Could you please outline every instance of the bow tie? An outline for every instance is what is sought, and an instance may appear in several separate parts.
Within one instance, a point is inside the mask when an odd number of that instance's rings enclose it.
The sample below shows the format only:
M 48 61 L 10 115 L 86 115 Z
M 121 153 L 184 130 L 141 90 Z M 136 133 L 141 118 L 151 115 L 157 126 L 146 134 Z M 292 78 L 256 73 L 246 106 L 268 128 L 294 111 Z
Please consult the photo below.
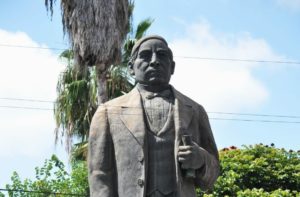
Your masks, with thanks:
M 156 97 L 160 97 L 169 99 L 171 96 L 172 95 L 170 89 L 166 89 L 166 90 L 159 92 L 155 93 L 151 92 L 146 92 L 145 97 L 145 98 L 150 100 Z

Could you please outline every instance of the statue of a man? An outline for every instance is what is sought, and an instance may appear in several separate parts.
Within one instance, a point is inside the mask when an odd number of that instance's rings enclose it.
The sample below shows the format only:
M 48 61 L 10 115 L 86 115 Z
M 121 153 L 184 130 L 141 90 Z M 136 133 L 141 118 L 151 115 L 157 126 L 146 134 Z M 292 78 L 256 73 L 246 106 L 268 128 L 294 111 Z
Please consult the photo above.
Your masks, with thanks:
M 159 36 L 154 35 L 142 38 L 133 47 L 131 60 L 129 64 L 129 69 L 136 81 L 136 87 L 127 94 L 107 102 L 99 107 L 92 120 L 89 142 L 89 180 L 91 196 L 96 197 L 196 197 L 195 188 L 199 187 L 205 190 L 212 187 L 219 174 L 219 166 L 218 153 L 207 115 L 202 106 L 193 101 L 179 92 L 169 84 L 171 76 L 174 72 L 175 64 L 172 53 L 165 39 Z

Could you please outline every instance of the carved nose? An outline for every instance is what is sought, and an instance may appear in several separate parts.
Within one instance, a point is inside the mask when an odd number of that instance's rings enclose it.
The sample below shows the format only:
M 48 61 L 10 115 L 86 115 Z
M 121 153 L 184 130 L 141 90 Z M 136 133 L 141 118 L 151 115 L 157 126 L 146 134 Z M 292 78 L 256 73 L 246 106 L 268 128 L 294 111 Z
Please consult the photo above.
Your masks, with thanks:
M 151 66 L 159 66 L 159 63 L 157 58 L 156 53 L 153 53 L 151 58 L 150 65 Z

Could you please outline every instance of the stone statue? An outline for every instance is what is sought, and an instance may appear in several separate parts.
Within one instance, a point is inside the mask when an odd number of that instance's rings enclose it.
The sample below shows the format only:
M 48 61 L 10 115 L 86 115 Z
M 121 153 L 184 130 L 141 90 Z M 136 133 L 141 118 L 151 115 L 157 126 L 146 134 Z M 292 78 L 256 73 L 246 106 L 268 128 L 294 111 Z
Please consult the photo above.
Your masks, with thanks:
M 89 154 L 88 158 L 90 192 L 92 197 L 196 197 L 195 188 L 199 187 L 205 190 L 212 187 L 219 174 L 219 166 L 218 153 L 207 115 L 202 106 L 193 101 L 179 92 L 169 84 L 171 76 L 174 72 L 175 64 L 172 53 L 165 39 L 159 36 L 154 35 L 142 38 L 133 47 L 131 60 L 128 66 L 137 83 L 135 88 L 127 94 L 102 104 L 97 110 L 92 121 L 89 140 Z

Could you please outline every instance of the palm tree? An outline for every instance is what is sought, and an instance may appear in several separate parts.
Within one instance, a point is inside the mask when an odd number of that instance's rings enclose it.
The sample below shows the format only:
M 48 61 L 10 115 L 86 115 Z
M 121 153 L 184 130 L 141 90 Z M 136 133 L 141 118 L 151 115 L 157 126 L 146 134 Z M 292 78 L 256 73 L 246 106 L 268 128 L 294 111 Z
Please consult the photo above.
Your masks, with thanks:
M 75 69 L 72 49 L 62 52 L 61 57 L 66 60 L 67 66 L 65 71 L 61 73 L 57 87 L 58 96 L 54 107 L 54 111 L 56 122 L 56 128 L 55 132 L 56 140 L 64 138 L 66 139 L 66 147 L 69 153 L 72 147 L 72 155 L 73 159 L 85 159 L 87 149 L 86 147 L 90 122 L 99 102 L 97 99 L 97 86 L 98 86 L 95 67 L 90 67 L 83 72 L 83 70 L 79 71 Z M 135 42 L 143 36 L 152 23 L 152 19 L 148 18 L 139 23 L 135 31 L 131 27 L 131 31 L 127 35 L 127 37 L 122 49 L 122 60 L 120 64 L 110 66 L 107 71 L 106 89 L 106 93 L 109 99 L 117 97 L 133 89 L 134 81 L 127 72 L 127 66 L 132 48 Z M 73 145 L 73 138 L 77 143 Z
M 96 0 L 92 1 L 80 0 L 61 0 L 62 19 L 64 32 L 68 35 L 74 54 L 74 64 L 79 73 L 85 73 L 87 69 L 87 66 L 95 66 L 98 86 L 98 102 L 101 103 L 107 101 L 108 97 L 106 89 L 107 72 L 112 64 L 119 64 L 121 59 L 121 47 L 126 36 L 129 31 L 130 16 L 131 16 L 133 8 L 133 4 L 131 0 Z M 53 5 L 57 0 L 45 0 L 45 7 L 53 13 Z

